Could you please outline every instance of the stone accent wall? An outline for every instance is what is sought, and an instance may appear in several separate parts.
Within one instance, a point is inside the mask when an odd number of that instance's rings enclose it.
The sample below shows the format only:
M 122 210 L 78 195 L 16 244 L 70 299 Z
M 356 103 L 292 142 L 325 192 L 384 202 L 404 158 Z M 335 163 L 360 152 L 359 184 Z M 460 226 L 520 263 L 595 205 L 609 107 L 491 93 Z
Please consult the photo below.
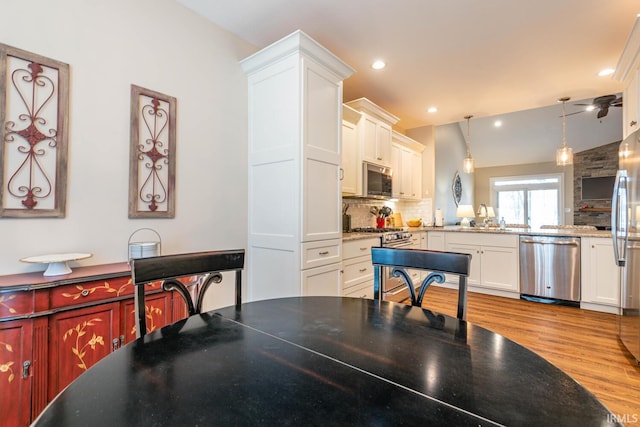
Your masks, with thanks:
M 610 226 L 611 220 L 611 200 L 581 200 L 581 177 L 587 177 L 606 176 L 615 175 L 618 168 L 618 150 L 620 141 L 612 143 L 574 154 L 574 224 L 579 225 Z M 586 204 L 591 208 L 609 209 L 608 211 L 590 212 L 581 210 Z

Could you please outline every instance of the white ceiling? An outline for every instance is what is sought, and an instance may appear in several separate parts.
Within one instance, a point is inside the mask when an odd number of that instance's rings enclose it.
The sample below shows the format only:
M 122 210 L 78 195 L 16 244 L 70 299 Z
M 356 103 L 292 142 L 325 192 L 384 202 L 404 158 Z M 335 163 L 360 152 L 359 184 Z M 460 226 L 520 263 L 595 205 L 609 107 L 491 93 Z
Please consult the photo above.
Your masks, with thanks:
M 428 125 L 441 125 L 461 121 L 465 115 L 474 114 L 471 124 L 471 149 L 478 167 L 552 160 L 554 155 L 540 140 L 553 149 L 561 144 L 561 106 L 554 101 L 563 96 L 572 97 L 566 112 L 577 111 L 570 103 L 622 91 L 622 84 L 609 77 L 600 77 L 596 74 L 603 68 L 615 68 L 640 9 L 640 0 L 397 0 L 236 0 L 232 1 L 176 0 L 260 49 L 298 29 L 304 31 L 355 69 L 356 73 L 344 82 L 344 101 L 365 97 L 402 119 L 397 126 L 407 129 Z M 620 117 L 620 108 L 612 108 L 601 124 L 595 117 L 595 112 L 567 117 L 567 143 L 578 151 L 613 141 L 582 144 L 586 136 L 603 133 L 608 124 Z M 542 117 L 542 111 L 532 111 L 534 119 L 509 114 L 504 117 L 522 121 L 503 126 L 500 131 L 506 141 L 501 142 L 499 137 L 484 138 L 482 118 L 546 106 L 553 111 L 545 115 L 556 122 L 550 125 Z M 372 70 L 369 65 L 379 57 L 389 64 L 382 70 Z M 435 115 L 425 112 L 429 106 L 438 106 Z M 583 133 L 572 138 L 579 128 Z M 536 148 L 539 154 L 527 152 Z

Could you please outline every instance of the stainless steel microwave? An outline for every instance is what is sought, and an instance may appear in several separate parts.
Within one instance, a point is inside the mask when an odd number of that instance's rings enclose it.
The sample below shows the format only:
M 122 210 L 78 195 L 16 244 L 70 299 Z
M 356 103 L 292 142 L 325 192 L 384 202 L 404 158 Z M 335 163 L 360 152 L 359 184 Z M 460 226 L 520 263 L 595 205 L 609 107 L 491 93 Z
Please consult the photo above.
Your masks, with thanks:
M 363 162 L 363 187 L 364 195 L 369 198 L 386 199 L 392 198 L 392 172 L 391 168 L 381 166 L 366 162 Z

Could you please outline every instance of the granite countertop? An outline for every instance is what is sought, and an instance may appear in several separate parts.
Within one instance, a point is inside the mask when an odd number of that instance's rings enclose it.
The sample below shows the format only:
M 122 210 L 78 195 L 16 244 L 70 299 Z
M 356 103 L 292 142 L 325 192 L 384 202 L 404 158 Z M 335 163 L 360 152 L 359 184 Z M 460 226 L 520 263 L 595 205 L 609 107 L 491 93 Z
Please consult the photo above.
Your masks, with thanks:
M 496 227 L 488 227 L 490 228 L 478 227 L 464 228 L 460 226 L 447 226 L 441 227 L 427 226 L 421 227 L 405 227 L 404 230 L 411 232 L 425 232 L 432 231 L 455 232 L 466 232 L 477 233 L 500 234 L 533 235 L 572 237 L 592 237 L 611 238 L 611 231 L 575 229 L 539 229 L 517 228 L 509 228 L 502 230 Z M 367 232 L 349 232 L 343 234 L 343 241 L 356 240 L 376 237 L 380 234 Z

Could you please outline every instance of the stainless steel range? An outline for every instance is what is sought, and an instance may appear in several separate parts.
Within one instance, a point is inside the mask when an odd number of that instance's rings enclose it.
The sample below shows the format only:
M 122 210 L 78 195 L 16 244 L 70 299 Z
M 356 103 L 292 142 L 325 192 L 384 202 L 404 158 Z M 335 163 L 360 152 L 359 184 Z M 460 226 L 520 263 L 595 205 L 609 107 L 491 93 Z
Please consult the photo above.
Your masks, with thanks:
M 354 232 L 367 232 L 380 234 L 381 242 L 381 247 L 402 248 L 412 248 L 414 244 L 412 240 L 412 233 L 404 230 L 401 228 L 380 228 L 367 227 L 350 230 Z M 384 267 L 383 269 L 382 286 L 384 294 L 391 293 L 396 293 L 406 288 L 401 278 L 393 277 L 390 275 L 391 269 Z

